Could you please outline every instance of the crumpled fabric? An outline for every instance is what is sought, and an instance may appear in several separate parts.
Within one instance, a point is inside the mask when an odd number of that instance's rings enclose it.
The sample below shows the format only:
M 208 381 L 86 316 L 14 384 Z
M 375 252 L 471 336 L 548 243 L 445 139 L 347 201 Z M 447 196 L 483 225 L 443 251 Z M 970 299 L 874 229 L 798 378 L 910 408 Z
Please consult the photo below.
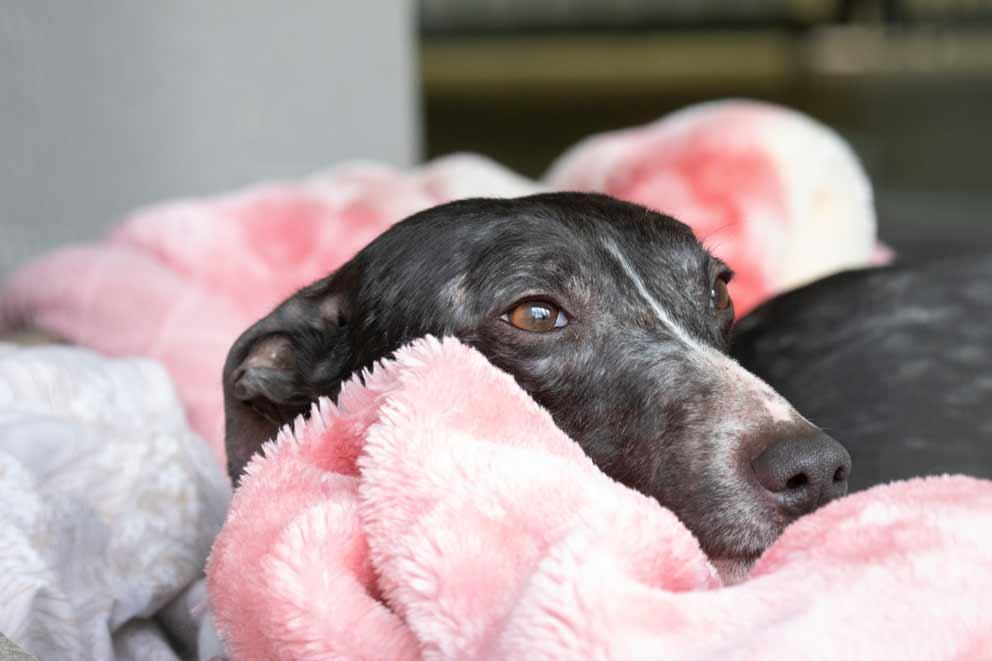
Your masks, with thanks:
M 0 632 L 26 651 L 44 659 L 92 661 L 166 659 L 195 654 L 204 619 L 203 563 L 226 514 L 231 492 L 226 476 L 202 438 L 190 429 L 182 405 L 164 368 L 146 359 L 108 359 L 81 348 L 58 347 L 22 348 L 0 344 L 0 604 Z

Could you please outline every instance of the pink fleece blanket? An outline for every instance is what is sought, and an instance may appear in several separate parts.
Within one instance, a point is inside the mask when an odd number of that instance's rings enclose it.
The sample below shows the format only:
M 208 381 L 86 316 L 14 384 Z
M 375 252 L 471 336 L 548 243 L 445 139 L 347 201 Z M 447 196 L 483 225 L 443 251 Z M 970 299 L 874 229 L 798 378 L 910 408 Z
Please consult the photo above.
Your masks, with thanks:
M 564 155 L 541 184 L 530 181 L 480 157 L 466 155 L 443 158 L 407 173 L 380 165 L 348 164 L 301 182 L 263 185 L 220 197 L 166 203 L 137 212 L 102 242 L 67 248 L 28 263 L 0 287 L 0 330 L 30 324 L 109 355 L 150 357 L 164 363 L 173 379 L 195 429 L 207 438 L 220 461 L 224 461 L 221 370 L 228 348 L 241 332 L 296 289 L 332 271 L 392 223 L 429 206 L 466 196 L 519 196 L 546 188 L 599 190 L 651 206 L 688 222 L 707 245 L 739 272 L 731 287 L 739 315 L 772 294 L 839 269 L 867 264 L 876 257 L 875 224 L 870 185 L 853 153 L 834 132 L 791 110 L 748 101 L 723 101 L 693 107 L 643 127 L 590 138 Z
M 253 460 L 207 565 L 210 601 L 218 628 L 234 658 L 241 659 L 754 659 L 986 659 L 992 657 L 992 482 L 961 477 L 918 480 L 880 487 L 835 502 L 793 524 L 756 564 L 747 582 L 726 588 L 688 530 L 658 503 L 607 478 L 515 383 L 474 351 L 454 341 L 427 338 L 399 351 L 395 360 L 344 386 L 338 407 L 326 400 Z

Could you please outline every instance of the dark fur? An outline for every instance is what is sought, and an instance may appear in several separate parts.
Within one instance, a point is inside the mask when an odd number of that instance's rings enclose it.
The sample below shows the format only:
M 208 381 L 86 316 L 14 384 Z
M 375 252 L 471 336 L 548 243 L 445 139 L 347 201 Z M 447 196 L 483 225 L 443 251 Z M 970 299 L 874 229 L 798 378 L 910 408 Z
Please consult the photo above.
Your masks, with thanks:
M 300 291 L 244 334 L 231 349 L 224 375 L 229 471 L 236 481 L 249 457 L 284 424 L 306 411 L 311 401 L 321 395 L 335 396 L 343 380 L 410 341 L 427 334 L 454 336 L 481 351 L 495 365 L 510 373 L 607 474 L 671 507 L 697 533 L 707 551 L 718 557 L 749 558 L 763 550 L 792 518 L 844 492 L 849 462 L 841 447 L 788 408 L 777 394 L 725 357 L 734 312 L 711 306 L 711 286 L 726 267 L 704 250 L 686 225 L 638 206 L 597 195 L 557 193 L 509 200 L 477 199 L 454 202 L 418 214 L 394 226 L 330 276 Z M 572 319 L 565 328 L 546 333 L 525 333 L 500 318 L 518 302 L 533 297 L 557 302 Z M 772 495 L 758 481 L 788 478 L 782 471 L 811 469 L 826 455 L 834 481 Z M 750 466 L 767 448 L 788 441 L 788 451 L 760 476 Z M 656 301 L 679 330 L 663 322 Z M 786 410 L 776 418 L 768 411 Z
M 736 333 L 733 352 L 745 367 L 757 373 L 797 405 L 809 418 L 843 439 L 858 468 L 850 483 L 854 490 L 893 480 L 942 473 L 962 473 L 992 478 L 992 256 L 974 256 L 938 262 L 853 271 L 833 276 L 772 300 L 740 321 Z

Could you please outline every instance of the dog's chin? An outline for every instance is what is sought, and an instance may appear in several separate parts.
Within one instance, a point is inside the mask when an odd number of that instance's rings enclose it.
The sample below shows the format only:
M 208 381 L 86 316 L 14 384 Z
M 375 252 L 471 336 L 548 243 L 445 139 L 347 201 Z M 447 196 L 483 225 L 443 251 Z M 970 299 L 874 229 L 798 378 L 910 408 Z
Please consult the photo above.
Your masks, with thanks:
M 717 571 L 724 585 L 728 586 L 738 584 L 747 580 L 753 567 L 768 548 L 773 545 L 783 531 L 783 527 L 770 517 L 762 519 L 756 517 L 746 521 L 747 525 L 722 536 L 709 538 L 709 544 L 703 543 L 702 548 Z
M 735 585 L 744 582 L 749 576 L 749 574 L 757 559 L 756 557 L 712 558 L 711 562 L 716 569 L 724 585 L 727 586 Z
M 709 546 L 704 545 L 703 550 L 718 573 L 724 585 L 729 586 L 738 584 L 747 580 L 752 569 L 767 548 L 773 544 L 780 531 L 769 528 L 764 530 L 756 526 L 740 537 L 719 540 L 723 543 L 716 543 Z

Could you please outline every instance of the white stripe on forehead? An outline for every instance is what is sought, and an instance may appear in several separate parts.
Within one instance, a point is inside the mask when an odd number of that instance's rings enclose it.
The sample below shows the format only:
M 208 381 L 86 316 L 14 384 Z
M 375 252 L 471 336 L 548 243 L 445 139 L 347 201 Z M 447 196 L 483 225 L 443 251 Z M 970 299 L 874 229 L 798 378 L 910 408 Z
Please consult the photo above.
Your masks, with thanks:
M 711 347 L 696 340 L 669 315 L 662 306 L 647 290 L 643 282 L 620 249 L 612 239 L 604 239 L 604 246 L 612 254 L 644 300 L 649 304 L 658 320 L 687 346 L 689 359 L 702 361 L 711 370 L 720 375 L 720 379 L 729 385 L 727 391 L 732 397 L 741 392 L 754 392 L 764 405 L 765 411 L 773 421 L 782 421 L 803 419 L 783 397 L 758 377 L 740 366 L 735 360 Z
M 668 314 L 658 301 L 648 292 L 643 282 L 620 249 L 612 239 L 605 239 L 604 244 L 608 251 L 613 255 L 629 278 L 643 299 L 650 305 L 659 321 L 664 325 L 679 339 L 690 346 L 701 348 L 698 341 L 693 338 L 681 327 Z

